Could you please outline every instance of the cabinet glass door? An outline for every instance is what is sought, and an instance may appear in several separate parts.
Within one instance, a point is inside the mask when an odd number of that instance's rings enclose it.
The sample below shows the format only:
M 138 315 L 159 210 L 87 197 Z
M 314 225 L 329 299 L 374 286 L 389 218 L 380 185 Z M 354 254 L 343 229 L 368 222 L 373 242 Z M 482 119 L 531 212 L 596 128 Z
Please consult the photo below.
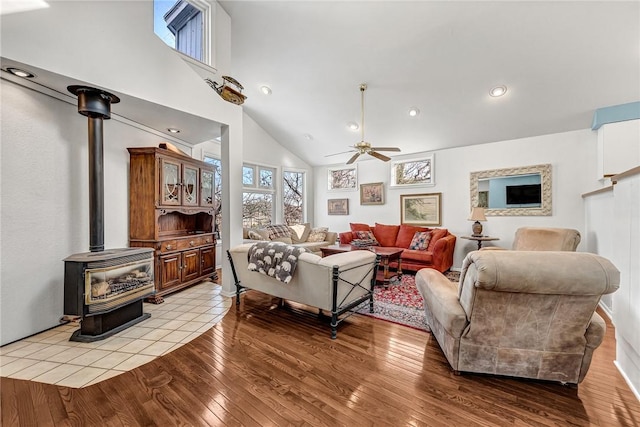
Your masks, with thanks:
M 213 206 L 214 190 L 214 174 L 212 171 L 202 170 L 201 175 L 201 197 L 200 206 Z
M 198 205 L 198 168 L 184 165 L 183 174 L 183 205 Z
M 163 159 L 161 162 L 161 205 L 180 205 L 180 163 L 176 163 Z

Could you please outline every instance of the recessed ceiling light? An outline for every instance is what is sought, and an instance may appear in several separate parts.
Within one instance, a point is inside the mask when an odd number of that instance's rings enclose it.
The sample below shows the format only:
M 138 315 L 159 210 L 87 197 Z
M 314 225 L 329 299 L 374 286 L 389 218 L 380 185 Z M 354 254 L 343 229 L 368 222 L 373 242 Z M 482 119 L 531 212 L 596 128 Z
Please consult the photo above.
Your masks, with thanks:
M 310 134 L 307 133 L 303 134 L 303 137 L 308 140 L 310 141 L 313 140 L 313 136 Z
M 491 89 L 489 93 L 491 97 L 499 97 L 505 95 L 507 91 L 507 87 L 502 85 L 501 86 L 497 86 Z
M 420 110 L 419 109 L 415 107 L 411 107 L 408 112 L 409 116 L 414 117 L 420 114 Z
M 6 70 L 13 74 L 19 77 L 26 78 L 32 78 L 36 77 L 35 74 L 29 72 L 24 70 L 12 67 L 10 67 Z
M 353 122 L 348 122 L 347 125 L 350 130 L 355 131 L 359 129 L 359 125 L 357 123 Z
M 167 128 L 167 132 L 168 130 L 171 134 L 172 133 L 176 134 L 181 132 L 182 131 L 176 128 Z
M 270 95 L 272 92 L 271 88 L 268 86 L 264 85 L 260 87 L 261 92 L 266 95 Z

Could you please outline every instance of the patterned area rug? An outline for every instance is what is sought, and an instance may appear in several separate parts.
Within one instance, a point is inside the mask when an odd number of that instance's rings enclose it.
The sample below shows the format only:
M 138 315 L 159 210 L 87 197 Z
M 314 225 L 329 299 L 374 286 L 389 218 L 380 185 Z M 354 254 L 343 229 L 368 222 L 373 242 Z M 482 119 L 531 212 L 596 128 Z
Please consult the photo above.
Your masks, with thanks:
M 381 286 L 376 286 L 374 292 L 374 313 L 369 313 L 369 309 L 368 302 L 356 311 L 361 314 L 392 322 L 422 330 L 429 331 L 429 327 L 425 323 L 425 317 L 423 305 L 423 299 L 416 287 L 415 280 L 415 276 L 410 274 L 404 274 L 401 280 L 392 281 L 387 287 Z M 457 283 L 459 279 L 460 272 L 450 271 L 444 274 L 450 280 Z

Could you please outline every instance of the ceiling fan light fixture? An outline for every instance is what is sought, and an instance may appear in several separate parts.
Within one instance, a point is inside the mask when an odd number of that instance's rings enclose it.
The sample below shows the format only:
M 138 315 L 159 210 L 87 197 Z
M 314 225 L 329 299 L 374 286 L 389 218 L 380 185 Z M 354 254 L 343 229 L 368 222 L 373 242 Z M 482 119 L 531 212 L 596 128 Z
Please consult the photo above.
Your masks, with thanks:
M 167 128 L 167 131 L 171 133 L 176 134 L 181 132 L 181 130 L 176 128 Z
M 489 93 L 491 97 L 500 97 L 506 94 L 507 90 L 507 86 L 502 85 L 492 88 Z
M 411 107 L 408 112 L 409 116 L 411 117 L 415 117 L 419 115 L 420 114 L 420 110 L 419 109 L 415 107 Z
M 349 122 L 348 124 L 347 122 L 347 126 L 350 130 L 354 131 L 356 131 L 360 128 L 359 127 L 358 123 L 354 122 Z

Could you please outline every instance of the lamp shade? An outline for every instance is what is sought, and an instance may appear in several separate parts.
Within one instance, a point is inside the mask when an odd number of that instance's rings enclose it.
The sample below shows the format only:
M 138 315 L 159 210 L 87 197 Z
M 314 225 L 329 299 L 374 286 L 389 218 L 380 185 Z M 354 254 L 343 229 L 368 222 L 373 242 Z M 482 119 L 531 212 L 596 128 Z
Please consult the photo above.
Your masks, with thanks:
M 475 221 L 485 221 L 487 220 L 485 216 L 485 209 L 481 207 L 473 207 L 469 217 L 468 220 Z

